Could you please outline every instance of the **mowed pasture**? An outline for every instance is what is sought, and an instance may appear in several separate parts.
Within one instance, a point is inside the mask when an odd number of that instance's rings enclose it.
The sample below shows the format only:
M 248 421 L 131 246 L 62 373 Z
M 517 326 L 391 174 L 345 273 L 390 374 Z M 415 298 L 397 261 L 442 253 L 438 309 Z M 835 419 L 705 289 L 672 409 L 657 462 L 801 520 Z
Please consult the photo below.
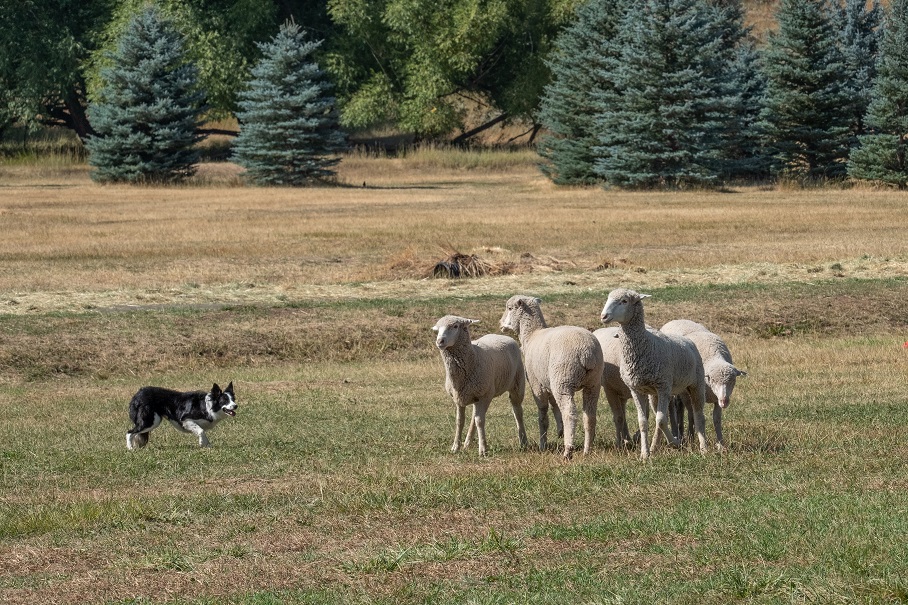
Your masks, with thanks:
M 908 601 L 908 289 L 908 195 L 892 190 L 740 188 L 717 192 L 624 192 L 554 187 L 537 173 L 532 154 L 477 154 L 425 151 L 395 160 L 353 155 L 342 164 L 338 186 L 302 190 L 242 188 L 230 164 L 205 165 L 193 183 L 179 187 L 103 187 L 92 184 L 83 165 L 0 165 L 0 603 L 345 603 L 621 603 L 898 603 Z M 595 450 L 566 464 L 557 451 L 520 451 L 506 397 L 493 401 L 487 426 L 491 455 L 481 459 L 474 448 L 451 455 L 454 416 L 431 326 L 448 312 L 480 319 L 473 336 L 496 331 L 507 297 L 518 292 L 540 296 L 550 325 L 569 323 L 595 329 L 609 289 L 621 286 L 647 292 L 647 321 L 655 327 L 680 316 L 702 322 L 723 335 L 744 370 L 724 419 L 727 454 L 658 449 L 647 464 L 615 446 L 610 412 L 601 400 Z M 141 452 L 125 449 L 126 403 L 138 387 L 149 384 L 192 390 L 235 384 L 240 411 L 210 434 L 212 448 L 201 450 L 193 437 L 161 425 Z M 431 279 L 433 265 L 452 251 L 479 255 L 500 273 L 475 279 Z M 535 404 L 528 392 L 523 408 L 531 443 L 538 439 Z

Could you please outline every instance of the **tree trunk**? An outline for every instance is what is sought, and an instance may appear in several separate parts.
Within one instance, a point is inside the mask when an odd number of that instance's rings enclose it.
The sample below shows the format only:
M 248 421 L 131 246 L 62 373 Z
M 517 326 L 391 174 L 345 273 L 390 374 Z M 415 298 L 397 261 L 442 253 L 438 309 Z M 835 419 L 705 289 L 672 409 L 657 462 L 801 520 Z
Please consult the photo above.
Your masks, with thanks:
M 507 113 L 502 113 L 502 114 L 491 120 L 456 137 L 452 142 L 452 144 L 457 145 L 461 144 L 470 138 L 484 131 L 505 120 L 509 117 Z

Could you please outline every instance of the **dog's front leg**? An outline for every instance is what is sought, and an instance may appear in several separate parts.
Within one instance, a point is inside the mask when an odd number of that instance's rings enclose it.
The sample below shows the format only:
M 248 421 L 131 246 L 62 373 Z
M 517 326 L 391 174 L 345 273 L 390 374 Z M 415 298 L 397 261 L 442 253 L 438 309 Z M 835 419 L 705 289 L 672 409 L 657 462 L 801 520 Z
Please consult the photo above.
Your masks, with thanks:
M 189 420 L 183 421 L 183 426 L 187 431 L 191 432 L 199 438 L 199 447 L 209 447 L 209 441 L 203 428 L 194 422 Z

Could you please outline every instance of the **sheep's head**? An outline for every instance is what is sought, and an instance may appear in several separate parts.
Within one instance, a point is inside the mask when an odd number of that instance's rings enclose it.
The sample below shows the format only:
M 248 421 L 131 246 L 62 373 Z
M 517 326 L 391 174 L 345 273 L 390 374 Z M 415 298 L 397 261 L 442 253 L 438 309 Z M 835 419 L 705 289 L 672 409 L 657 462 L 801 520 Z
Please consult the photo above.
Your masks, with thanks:
M 519 334 L 521 318 L 527 315 L 541 315 L 540 304 L 541 300 L 533 297 L 520 295 L 514 295 L 507 301 L 505 311 L 500 321 L 500 330 L 507 331 Z
M 470 341 L 469 328 L 470 325 L 477 324 L 480 320 L 469 319 L 457 316 L 448 315 L 438 320 L 432 330 L 437 333 L 436 340 L 436 345 L 440 350 L 444 350 L 450 347 L 465 335 L 466 340 Z
M 716 397 L 720 408 L 725 409 L 730 405 L 730 399 L 738 376 L 746 376 L 746 372 L 740 370 L 731 364 L 724 361 L 718 361 L 709 365 L 705 368 L 706 378 L 706 382 Z
M 612 322 L 625 323 L 634 317 L 642 307 L 642 300 L 651 295 L 643 294 L 627 289 L 620 288 L 612 291 L 609 295 L 601 314 L 601 319 L 602 323 L 608 323 Z

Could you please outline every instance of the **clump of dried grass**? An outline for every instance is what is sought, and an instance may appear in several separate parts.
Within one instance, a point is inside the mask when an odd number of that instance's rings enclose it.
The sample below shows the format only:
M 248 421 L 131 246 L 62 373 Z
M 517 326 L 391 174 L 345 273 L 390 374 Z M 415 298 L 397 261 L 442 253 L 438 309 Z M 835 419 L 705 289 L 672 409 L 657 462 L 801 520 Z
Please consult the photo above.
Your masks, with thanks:
M 492 260 L 474 253 L 466 254 L 454 249 L 446 251 L 446 256 L 434 262 L 429 270 L 422 269 L 424 274 L 431 277 L 452 279 L 532 273 L 547 273 L 576 268 L 576 263 L 560 260 L 550 256 L 538 257 L 528 252 L 520 253 L 515 259 L 513 254 L 499 247 L 487 247 L 483 249 L 485 253 L 505 258 Z
M 492 277 L 520 274 L 560 272 L 566 270 L 577 269 L 577 263 L 558 259 L 551 256 L 537 256 L 528 252 L 516 253 L 497 247 L 485 247 L 480 250 L 481 254 L 476 252 L 466 253 L 452 247 L 443 248 L 442 257 L 434 256 L 429 258 L 414 247 L 408 247 L 392 258 L 386 265 L 388 273 L 395 278 L 426 279 L 454 279 Z

